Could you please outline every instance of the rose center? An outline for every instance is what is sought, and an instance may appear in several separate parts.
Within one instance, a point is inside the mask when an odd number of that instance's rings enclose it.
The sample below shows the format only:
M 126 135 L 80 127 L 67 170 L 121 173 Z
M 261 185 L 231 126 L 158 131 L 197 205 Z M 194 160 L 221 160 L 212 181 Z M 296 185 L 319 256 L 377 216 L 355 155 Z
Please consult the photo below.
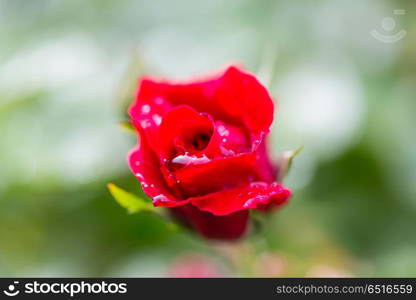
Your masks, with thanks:
M 175 148 L 168 163 L 168 167 L 171 171 L 175 171 L 189 164 L 196 164 L 205 162 L 208 158 L 200 152 L 207 148 L 212 136 L 212 130 L 208 130 L 207 128 L 193 128 L 192 130 L 188 130 L 185 135 L 175 140 Z
M 201 133 L 197 133 L 191 137 L 188 141 L 185 141 L 185 149 L 190 152 L 196 152 L 204 150 L 207 146 L 210 140 L 211 136 L 209 133 L 205 132 L 199 132 Z

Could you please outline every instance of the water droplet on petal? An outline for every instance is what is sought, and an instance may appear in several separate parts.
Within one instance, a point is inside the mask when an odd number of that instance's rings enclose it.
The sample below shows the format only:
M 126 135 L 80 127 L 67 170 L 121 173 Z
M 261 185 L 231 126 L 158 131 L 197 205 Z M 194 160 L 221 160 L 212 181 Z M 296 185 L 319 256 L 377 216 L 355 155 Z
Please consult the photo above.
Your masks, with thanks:
M 184 155 L 179 155 L 172 159 L 171 162 L 173 167 L 175 168 L 175 165 L 181 167 L 183 167 L 189 165 L 195 165 L 204 164 L 210 162 L 210 159 L 204 155 L 200 157 L 194 156 L 190 156 L 186 154 Z
M 157 114 L 154 114 L 152 117 L 152 118 L 156 125 L 160 125 L 162 120 L 161 116 Z
M 234 151 L 228 149 L 222 146 L 220 146 L 220 150 L 222 155 L 227 156 L 232 156 L 234 155 Z
M 156 205 L 162 202 L 166 202 L 168 200 L 167 197 L 161 194 L 159 195 L 158 195 L 154 197 L 153 196 L 153 201 L 155 205 Z
M 151 109 L 150 105 L 146 104 L 141 107 L 141 112 L 144 114 L 148 114 L 151 110 Z
M 163 104 L 164 100 L 162 97 L 156 97 L 154 100 L 155 104 L 159 105 Z
M 141 181 L 144 179 L 142 174 L 140 173 L 136 173 L 135 176 Z
M 223 125 L 219 125 L 217 128 L 218 132 L 220 136 L 229 136 L 230 133 L 228 129 L 225 129 L 227 128 Z
M 190 162 L 189 157 L 189 156 L 184 155 L 180 155 L 178 156 L 173 159 L 172 158 L 172 163 L 186 165 Z
M 148 120 L 142 120 L 140 123 L 141 127 L 143 128 L 147 128 L 151 126 L 151 122 Z

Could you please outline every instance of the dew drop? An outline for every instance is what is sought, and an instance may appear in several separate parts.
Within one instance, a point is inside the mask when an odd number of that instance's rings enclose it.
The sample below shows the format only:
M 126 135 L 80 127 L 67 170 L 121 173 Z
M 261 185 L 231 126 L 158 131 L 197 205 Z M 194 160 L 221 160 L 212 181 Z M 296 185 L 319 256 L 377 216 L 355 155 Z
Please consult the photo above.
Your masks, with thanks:
M 161 202 L 166 202 L 167 198 L 167 197 L 161 194 L 159 195 L 158 195 L 154 197 L 153 198 L 154 204 L 157 204 Z
M 220 150 L 222 155 L 227 156 L 232 156 L 234 155 L 234 151 L 228 149 L 222 146 L 220 146 Z
M 154 100 L 155 104 L 159 105 L 163 104 L 164 100 L 162 97 L 156 97 Z
M 144 114 L 148 114 L 151 110 L 151 109 L 150 105 L 146 104 L 141 107 L 141 112 Z
M 144 120 L 140 122 L 141 127 L 143 128 L 147 128 L 151 126 L 151 124 L 149 120 Z
M 200 157 L 184 155 L 180 155 L 176 157 L 170 161 L 175 164 L 187 165 L 192 164 L 197 165 L 206 163 L 210 161 L 210 159 L 204 155 Z
M 135 174 L 135 175 L 141 182 L 143 179 L 143 178 L 142 174 L 138 173 Z
M 229 129 L 228 131 L 224 125 L 219 125 L 217 129 L 220 136 L 229 136 Z
M 189 156 L 184 155 L 180 155 L 178 156 L 173 159 L 172 158 L 172 163 L 186 165 L 190 163 Z
M 161 116 L 157 114 L 154 114 L 152 117 L 152 118 L 156 125 L 160 125 L 162 120 Z

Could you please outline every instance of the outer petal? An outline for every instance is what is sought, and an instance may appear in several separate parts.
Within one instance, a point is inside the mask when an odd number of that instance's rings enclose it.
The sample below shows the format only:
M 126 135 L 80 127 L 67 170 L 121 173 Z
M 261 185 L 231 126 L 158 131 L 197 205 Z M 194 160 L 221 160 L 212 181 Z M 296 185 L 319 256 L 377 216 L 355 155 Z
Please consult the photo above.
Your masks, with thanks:
M 209 238 L 230 240 L 231 239 L 236 239 L 242 236 L 246 231 L 248 223 L 248 211 L 241 211 L 225 216 L 216 216 L 208 212 L 202 211 L 189 204 L 181 207 L 172 208 L 172 213 L 186 224 L 192 227 L 206 237 Z
M 173 207 L 183 205 L 190 201 L 186 200 L 179 201 L 177 195 L 172 194 L 173 190 L 168 187 L 159 168 L 159 161 L 150 148 L 145 138 L 142 138 L 139 145 L 131 151 L 128 158 L 130 167 L 135 175 L 141 183 L 143 191 L 152 199 L 155 206 L 162 206 Z
M 201 210 L 209 212 L 215 215 L 220 216 L 231 214 L 241 210 L 250 209 L 265 209 L 272 205 L 282 205 L 287 201 L 291 194 L 290 190 L 276 182 L 269 184 L 262 182 L 254 182 L 248 185 L 218 192 L 199 197 L 190 198 L 191 203 Z
M 133 125 L 145 135 L 150 146 L 157 151 L 157 132 L 163 117 L 166 113 L 172 109 L 172 104 L 165 99 L 169 88 L 172 88 L 168 84 L 156 82 L 150 79 L 145 78 L 140 81 L 135 102 L 130 107 L 128 111 L 132 121 Z
M 214 159 L 206 163 L 195 165 L 190 165 L 176 171 L 174 175 L 183 193 L 186 197 L 199 196 L 241 185 L 259 179 L 256 175 L 255 170 L 255 155 L 252 153 L 244 153 L 236 156 Z
M 269 182 L 273 182 L 277 177 L 277 169 L 275 165 L 271 161 L 267 147 L 266 139 L 264 139 L 259 145 L 256 151 L 256 169 L 262 179 L 262 181 Z
M 221 79 L 221 85 L 216 94 L 216 98 L 219 103 L 224 103 L 225 108 L 228 109 L 228 114 L 235 110 L 252 136 L 252 141 L 254 149 L 260 143 L 265 134 L 270 131 L 270 127 L 273 121 L 274 111 L 274 107 L 273 102 L 266 88 L 251 74 L 245 73 L 234 67 L 230 67 Z M 234 104 L 235 105 L 228 105 L 227 101 Z M 231 101 L 227 99 L 232 99 Z

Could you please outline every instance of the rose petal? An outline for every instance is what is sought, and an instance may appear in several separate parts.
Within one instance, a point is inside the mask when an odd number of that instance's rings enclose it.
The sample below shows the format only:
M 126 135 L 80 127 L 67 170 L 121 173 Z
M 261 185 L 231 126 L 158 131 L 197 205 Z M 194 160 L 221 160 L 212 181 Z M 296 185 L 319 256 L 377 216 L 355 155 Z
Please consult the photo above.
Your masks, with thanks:
M 150 148 L 145 138 L 142 138 L 139 145 L 130 152 L 128 159 L 130 167 L 135 175 L 141 183 L 143 191 L 152 199 L 155 206 L 160 206 L 173 207 L 183 205 L 190 201 L 187 200 L 177 201 L 178 195 L 172 195 L 172 190 L 167 186 L 159 167 L 159 161 Z
M 172 104 L 166 100 L 166 96 L 167 92 L 170 87 L 168 84 L 160 83 L 154 81 L 146 78 L 140 81 L 138 90 L 135 102 L 130 107 L 128 111 L 134 126 L 142 131 L 146 136 L 150 145 L 157 151 L 157 131 L 165 114 L 172 109 Z
M 201 210 L 206 211 L 218 216 L 227 215 L 241 210 L 250 209 L 265 209 L 272 205 L 281 205 L 287 201 L 291 194 L 291 191 L 276 182 L 269 184 L 262 182 L 253 182 L 245 186 L 221 191 L 199 197 L 189 198 L 190 202 Z
M 215 121 L 215 130 L 212 137 L 210 142 L 207 148 L 204 152 L 208 157 L 223 157 L 232 156 L 237 154 L 244 153 L 251 151 L 250 147 L 249 138 L 244 129 L 239 127 L 228 124 L 222 121 Z
M 256 175 L 255 166 L 255 155 L 251 153 L 247 153 L 231 157 L 214 159 L 205 163 L 188 165 L 174 172 L 173 174 L 180 189 L 185 197 L 189 197 L 202 195 L 225 189 L 230 188 L 259 179 Z
M 200 133 L 208 134 L 210 139 L 214 130 L 214 125 L 210 119 L 202 115 L 190 107 L 188 106 L 179 106 L 166 113 L 160 126 L 158 133 L 158 152 L 162 159 L 172 159 L 173 155 L 183 154 L 186 152 L 195 152 L 195 149 L 188 149 L 191 148 L 187 144 L 186 140 L 191 140 L 193 135 Z M 183 149 L 182 153 L 178 153 L 175 148 L 175 144 L 179 143 L 180 142 Z M 200 152 L 202 149 L 196 152 Z M 208 145 L 209 140 L 207 142 Z
M 266 140 L 264 139 L 259 145 L 256 151 L 256 169 L 262 179 L 262 181 L 269 182 L 273 182 L 277 177 L 277 168 L 272 162 L 268 153 L 269 153 L 267 147 Z
M 236 111 L 242 119 L 249 132 L 257 138 L 262 138 L 265 133 L 269 132 L 273 119 L 274 107 L 273 102 L 268 92 L 262 84 L 252 75 L 241 71 L 235 67 L 230 67 L 225 73 L 221 79 L 221 85 L 216 94 L 216 98 L 219 103 L 223 103 L 224 108 L 229 113 Z

